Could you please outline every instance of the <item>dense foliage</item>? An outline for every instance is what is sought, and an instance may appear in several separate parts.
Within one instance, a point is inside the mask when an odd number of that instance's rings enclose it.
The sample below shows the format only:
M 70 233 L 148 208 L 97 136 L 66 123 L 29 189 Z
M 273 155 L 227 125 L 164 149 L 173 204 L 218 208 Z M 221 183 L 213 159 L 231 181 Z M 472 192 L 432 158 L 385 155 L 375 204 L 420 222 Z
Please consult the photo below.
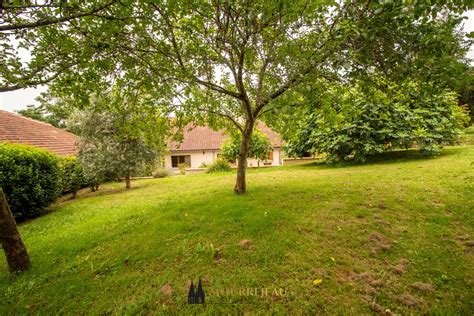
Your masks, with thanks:
M 455 91 L 457 91 L 459 95 L 459 101 L 462 105 L 466 105 L 469 111 L 470 117 L 470 124 L 474 124 L 474 67 L 465 67 L 467 68 L 465 72 L 463 72 L 463 80 L 459 83 L 457 87 L 455 87 Z
M 71 113 L 74 109 L 73 105 L 74 101 L 68 97 L 61 97 L 59 98 L 52 95 L 48 92 L 44 92 L 34 99 L 39 103 L 36 105 L 28 105 L 26 109 L 18 110 L 17 113 L 23 116 L 48 123 L 56 127 L 65 128 L 67 119 Z
M 367 156 L 396 148 L 408 148 L 415 145 L 422 151 L 428 154 L 438 154 L 442 145 L 453 144 L 456 140 L 468 117 L 464 110 L 458 106 L 456 95 L 450 92 L 436 91 L 415 84 L 409 83 L 400 86 L 393 84 L 387 86 L 383 89 L 372 89 L 362 92 L 360 87 L 347 90 L 342 87 L 332 89 L 327 96 L 327 100 L 319 107 L 308 111 L 306 117 L 293 135 L 287 139 L 288 143 L 287 148 L 289 154 L 293 156 L 300 156 L 306 153 L 318 154 L 323 153 L 327 154 L 330 160 L 342 160 L 350 158 L 363 162 Z
M 226 172 L 227 172 L 232 170 L 230 165 L 228 161 L 226 159 L 220 158 L 213 163 L 211 164 L 207 167 L 206 173 Z
M 61 123 L 60 121 L 53 117 L 39 106 L 32 105 L 28 105 L 26 109 L 18 110 L 17 113 L 21 115 L 35 120 L 42 121 L 46 123 L 50 124 L 56 127 L 64 127 Z
M 2 50 L 0 57 L 0 92 L 12 91 L 29 87 L 45 84 L 53 80 L 61 74 L 69 71 L 71 67 L 79 64 L 80 60 L 76 56 L 72 56 L 71 51 L 67 52 L 68 40 L 64 38 L 58 42 L 56 47 L 46 47 L 40 48 L 40 43 L 52 43 L 52 37 L 42 38 L 37 34 L 49 26 L 63 28 L 67 22 L 75 20 L 79 23 L 83 20 L 91 21 L 92 16 L 97 16 L 111 6 L 119 1 L 115 0 L 73 1 L 32 1 L 10 0 L 0 2 L 0 46 Z M 95 20 L 106 19 L 102 17 Z
M 0 144 L 0 187 L 2 187 L 7 197 L 8 202 L 15 217 L 20 220 L 24 220 L 38 216 L 45 207 L 54 202 L 61 192 L 61 171 L 57 157 L 44 150 L 29 146 L 14 144 Z
M 72 193 L 72 198 L 75 198 L 77 191 L 83 187 L 87 186 L 89 182 L 86 177 L 82 166 L 79 162 L 76 157 L 64 157 L 60 159 L 61 174 L 62 184 L 62 194 Z
M 266 160 L 268 158 L 268 154 L 273 151 L 273 146 L 270 140 L 267 135 L 257 130 L 253 132 L 250 140 L 248 153 L 247 156 L 249 158 L 254 158 L 260 161 Z M 241 134 L 239 133 L 237 134 L 233 134 L 228 138 L 224 142 L 221 149 L 221 153 L 224 158 L 230 161 L 236 160 L 238 156 L 240 151 L 241 139 Z
M 164 132 L 167 120 L 156 113 L 137 111 L 133 105 L 126 106 L 126 101 L 116 96 L 96 102 L 124 102 L 122 111 L 115 111 L 104 107 L 101 111 L 78 111 L 73 114 L 68 121 L 68 128 L 75 132 L 80 138 L 78 159 L 83 167 L 86 176 L 94 188 L 100 183 L 108 179 L 124 177 L 126 181 L 126 186 L 130 188 L 130 176 L 138 175 L 145 169 L 150 169 L 143 165 L 155 165 L 164 147 Z

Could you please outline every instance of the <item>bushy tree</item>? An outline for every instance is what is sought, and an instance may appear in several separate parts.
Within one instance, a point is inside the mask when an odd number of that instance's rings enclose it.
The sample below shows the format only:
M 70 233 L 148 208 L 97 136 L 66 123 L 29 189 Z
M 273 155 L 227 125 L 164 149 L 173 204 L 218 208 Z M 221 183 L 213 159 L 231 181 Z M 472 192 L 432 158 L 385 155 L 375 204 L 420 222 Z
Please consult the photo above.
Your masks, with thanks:
M 323 153 L 328 154 L 330 161 L 352 158 L 359 161 L 364 161 L 367 156 L 397 148 L 408 148 L 414 145 L 418 146 L 422 152 L 433 155 L 438 153 L 443 145 L 452 144 L 456 141 L 468 117 L 464 110 L 458 106 L 456 94 L 448 91 L 436 91 L 429 89 L 423 84 L 417 84 L 410 82 L 402 85 L 388 84 L 383 88 L 371 88 L 363 92 L 361 87 L 357 86 L 348 89 L 342 86 L 336 87 L 326 94 L 326 101 L 315 108 L 306 110 L 306 116 L 295 129 L 295 133 L 287 138 L 287 150 L 290 156 L 298 156 L 308 153 L 316 154 Z
M 155 112 L 145 112 L 137 110 L 128 98 L 116 94 L 95 101 L 105 103 L 101 112 L 88 110 L 78 111 L 72 114 L 68 122 L 68 127 L 80 137 L 78 158 L 90 183 L 93 190 L 98 188 L 99 183 L 109 179 L 125 178 L 126 188 L 131 188 L 130 177 L 141 171 L 144 164 L 154 164 L 164 150 L 165 134 L 168 119 Z M 125 102 L 118 112 L 114 106 L 107 107 L 114 102 Z
M 265 160 L 268 158 L 268 154 L 273 151 L 273 146 L 270 140 L 267 135 L 259 131 L 253 131 L 251 139 L 249 145 L 248 158 L 254 158 L 258 160 L 258 164 L 261 160 Z M 239 154 L 241 141 L 241 133 L 234 133 L 228 138 L 224 142 L 221 149 L 221 153 L 224 158 L 228 160 L 236 160 Z
M 61 174 L 62 184 L 62 194 L 71 193 L 72 195 L 72 199 L 76 198 L 77 191 L 88 184 L 83 168 L 76 157 L 64 157 L 60 159 Z
M 463 80 L 457 86 L 455 91 L 457 91 L 459 95 L 459 101 L 461 105 L 466 105 L 469 110 L 470 118 L 470 124 L 474 123 L 474 66 L 465 66 L 465 70 L 462 75 Z

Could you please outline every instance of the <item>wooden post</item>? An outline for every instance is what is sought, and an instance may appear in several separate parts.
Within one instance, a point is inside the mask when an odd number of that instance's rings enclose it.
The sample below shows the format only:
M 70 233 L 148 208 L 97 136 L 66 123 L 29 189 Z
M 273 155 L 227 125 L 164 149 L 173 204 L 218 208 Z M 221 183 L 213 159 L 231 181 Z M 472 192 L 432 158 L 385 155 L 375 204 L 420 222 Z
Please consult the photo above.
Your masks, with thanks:
M 28 270 L 31 265 L 29 257 L 26 248 L 21 239 L 20 233 L 17 228 L 15 220 L 8 205 L 6 198 L 2 189 L 0 187 L 0 241 L 4 250 L 9 268 L 11 273 Z

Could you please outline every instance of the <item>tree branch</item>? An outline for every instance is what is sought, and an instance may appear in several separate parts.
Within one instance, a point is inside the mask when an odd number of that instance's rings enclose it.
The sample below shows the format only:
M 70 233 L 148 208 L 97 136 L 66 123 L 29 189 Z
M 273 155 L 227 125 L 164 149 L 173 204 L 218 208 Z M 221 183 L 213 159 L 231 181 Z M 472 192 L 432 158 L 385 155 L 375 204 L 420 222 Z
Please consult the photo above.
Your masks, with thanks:
M 194 77 L 194 80 L 199 84 L 203 85 L 216 92 L 222 93 L 233 97 L 237 99 L 242 100 L 242 96 L 240 94 L 230 90 L 224 88 L 218 85 L 211 82 L 206 81 L 202 80 L 197 77 Z
M 243 132 L 243 128 L 231 115 L 208 109 L 197 108 L 198 111 L 203 111 L 211 113 L 217 115 L 221 116 L 228 119 L 242 132 Z
M 0 26 L 0 32 L 7 31 L 15 30 L 19 30 L 44 26 L 65 22 L 74 19 L 90 15 L 94 15 L 93 14 L 103 10 L 108 7 L 117 2 L 117 0 L 111 0 L 103 5 L 93 9 L 89 11 L 62 17 L 58 18 L 54 18 L 27 23 L 17 24 L 9 24 Z

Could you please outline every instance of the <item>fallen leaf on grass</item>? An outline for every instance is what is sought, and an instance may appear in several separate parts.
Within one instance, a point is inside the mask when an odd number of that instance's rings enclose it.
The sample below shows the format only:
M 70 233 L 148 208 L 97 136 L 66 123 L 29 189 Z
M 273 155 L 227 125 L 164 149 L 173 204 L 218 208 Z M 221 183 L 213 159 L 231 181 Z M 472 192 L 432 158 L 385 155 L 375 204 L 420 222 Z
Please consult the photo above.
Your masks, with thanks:
M 313 282 L 313 284 L 317 286 L 321 284 L 323 281 L 322 279 L 315 279 Z

